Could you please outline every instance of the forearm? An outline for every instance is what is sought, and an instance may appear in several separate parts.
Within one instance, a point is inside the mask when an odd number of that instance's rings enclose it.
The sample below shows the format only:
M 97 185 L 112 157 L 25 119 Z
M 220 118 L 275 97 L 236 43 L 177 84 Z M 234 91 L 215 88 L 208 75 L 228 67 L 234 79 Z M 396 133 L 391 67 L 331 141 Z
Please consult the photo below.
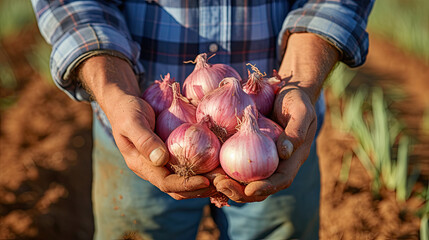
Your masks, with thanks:
M 282 79 L 289 79 L 288 83 L 282 91 L 288 89 L 297 87 L 303 90 L 310 98 L 313 104 L 315 103 L 320 93 L 324 81 L 327 77 L 332 69 L 339 59 L 339 51 L 329 43 L 313 33 L 295 33 L 289 37 L 286 51 L 279 69 L 279 74 Z
M 124 95 L 141 96 L 136 77 L 131 67 L 128 62 L 117 57 L 106 55 L 92 57 L 86 60 L 78 67 L 77 72 L 78 78 L 89 92 L 90 92 L 92 96 L 98 103 L 104 109 L 108 101 L 113 102 L 117 100 L 116 98 Z
M 75 72 L 75 67 L 81 64 L 80 59 L 91 52 L 100 51 L 108 51 L 115 52 L 128 60 L 132 64 L 133 72 L 140 74 L 143 72 L 143 67 L 138 60 L 140 49 L 139 45 L 132 39 L 122 12 L 118 7 L 118 3 L 111 1 L 63 1 L 55 0 L 51 1 L 39 0 L 33 0 L 32 2 L 38 22 L 39 28 L 46 41 L 53 46 L 52 50 L 50 66 L 53 79 L 61 89 L 65 91 L 76 100 L 87 101 L 89 97 L 81 86 L 77 82 L 75 77 L 70 77 L 70 73 Z

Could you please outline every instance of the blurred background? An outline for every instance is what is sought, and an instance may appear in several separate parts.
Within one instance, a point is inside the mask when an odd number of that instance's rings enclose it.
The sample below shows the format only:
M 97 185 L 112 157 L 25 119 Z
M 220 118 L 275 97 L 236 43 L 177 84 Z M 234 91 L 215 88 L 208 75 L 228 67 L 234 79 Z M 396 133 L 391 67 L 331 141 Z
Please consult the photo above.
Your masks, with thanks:
M 322 175 L 321 222 L 320 235 L 322 239 L 428 239 L 429 191 L 429 64 L 429 0 L 377 0 L 369 20 L 370 46 L 367 62 L 360 68 L 350 69 L 340 63 L 326 82 L 325 90 L 327 109 L 325 124 L 318 140 Z M 91 239 L 94 232 L 91 201 L 91 110 L 89 104 L 74 102 L 57 89 L 50 76 L 49 69 L 50 46 L 40 36 L 30 2 L 25 0 L 1 0 L 0 6 L 0 239 Z M 207 215 L 201 225 L 198 239 L 216 239 L 219 235 L 211 218 Z

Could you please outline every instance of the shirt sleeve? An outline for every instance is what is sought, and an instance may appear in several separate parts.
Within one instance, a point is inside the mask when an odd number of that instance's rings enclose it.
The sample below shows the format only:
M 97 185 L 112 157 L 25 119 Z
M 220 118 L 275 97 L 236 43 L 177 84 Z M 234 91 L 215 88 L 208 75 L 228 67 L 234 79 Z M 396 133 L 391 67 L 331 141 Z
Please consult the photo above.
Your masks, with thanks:
M 80 101 L 89 101 L 89 96 L 80 83 L 69 74 L 78 64 L 90 56 L 101 54 L 108 54 L 125 58 L 132 66 L 135 73 L 139 75 L 143 73 L 143 68 L 139 61 L 140 46 L 132 39 L 127 27 L 124 17 L 118 8 L 120 1 L 74 1 L 60 0 L 56 1 L 48 0 L 32 0 L 33 8 L 37 18 L 40 31 L 42 35 L 48 43 L 52 45 L 52 51 L 50 59 L 50 64 L 51 74 L 56 85 L 62 89 L 71 97 Z
M 317 34 L 329 42 L 339 50 L 341 54 L 341 61 L 351 67 L 356 67 L 361 65 L 365 62 L 368 51 L 368 34 L 366 31 L 366 27 L 369 13 L 375 0 L 318 0 L 302 1 L 298 0 L 295 5 L 296 9 L 290 12 L 284 22 L 279 37 L 280 53 L 284 53 L 288 37 L 293 33 L 304 32 L 309 32 Z

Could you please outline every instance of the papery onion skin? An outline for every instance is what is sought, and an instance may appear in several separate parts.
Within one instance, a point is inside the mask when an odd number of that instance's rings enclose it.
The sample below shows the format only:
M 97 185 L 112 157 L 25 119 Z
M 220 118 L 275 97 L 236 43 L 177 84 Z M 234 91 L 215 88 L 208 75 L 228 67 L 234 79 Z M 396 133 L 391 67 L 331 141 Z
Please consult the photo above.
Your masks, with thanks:
M 221 208 L 225 206 L 230 207 L 230 205 L 228 203 L 229 198 L 227 196 L 220 192 L 217 192 L 216 194 L 210 197 L 210 202 L 216 206 L 216 207 Z
M 169 108 L 173 100 L 173 92 L 171 86 L 175 81 L 175 79 L 170 77 L 168 72 L 161 81 L 157 80 L 144 91 L 142 98 L 149 103 L 153 109 L 157 117 L 163 110 Z
M 179 83 L 175 82 L 172 86 L 174 97 L 171 106 L 167 109 L 163 110 L 156 120 L 156 133 L 160 136 L 162 140 L 166 141 L 171 132 L 179 126 L 184 123 L 196 123 L 196 108 L 184 97 L 180 94 L 180 90 Z
M 259 112 L 266 116 L 272 111 L 275 95 L 273 87 L 267 82 L 267 78 L 264 78 L 265 75 L 260 72 L 254 65 L 248 64 L 252 66 L 253 73 L 248 72 L 248 78 L 247 82 L 243 86 L 243 91 L 247 93 L 254 101 L 257 108 Z
M 279 161 L 276 145 L 272 139 L 260 131 L 257 122 L 256 118 L 251 112 L 250 107 L 246 108 L 242 123 L 240 124 L 239 131 L 227 140 L 222 146 L 220 153 L 220 163 L 224 171 L 232 178 L 242 183 L 247 183 L 268 178 L 274 173 L 277 168 Z
M 239 80 L 235 78 L 226 78 L 220 83 L 220 87 L 211 92 L 204 97 L 198 106 L 196 114 L 197 121 L 200 121 L 205 115 L 209 115 L 215 124 L 225 130 L 225 136 L 217 136 L 224 140 L 233 135 L 237 130 L 238 121 L 242 118 L 244 109 L 248 106 L 256 107 L 254 101 L 242 89 Z
M 230 66 L 223 64 L 209 64 L 208 62 L 207 53 L 202 53 L 197 56 L 195 60 L 196 65 L 192 73 L 185 79 L 182 90 L 183 95 L 189 99 L 193 105 L 197 106 L 198 104 L 205 95 L 217 88 L 222 80 L 227 77 L 234 77 L 238 79 L 242 79 L 241 78 L 237 71 Z
M 257 119 L 259 128 L 261 131 L 263 133 L 270 137 L 275 142 L 277 142 L 278 138 L 283 131 L 283 130 L 280 125 L 277 124 L 277 123 L 270 119 L 265 117 L 261 114 L 259 114 Z
M 216 136 L 203 124 L 199 123 L 195 124 L 189 123 L 184 123 L 177 128 L 171 133 L 166 142 L 170 155 L 169 165 L 174 171 L 177 174 L 184 177 L 188 177 L 199 174 L 207 173 L 215 169 L 219 164 L 219 153 L 221 145 Z
M 282 87 L 286 84 L 286 80 L 282 80 L 280 76 L 276 70 L 274 68 L 273 70 L 272 77 L 268 78 L 267 81 L 270 85 L 272 88 L 275 94 L 279 94 L 278 93 Z

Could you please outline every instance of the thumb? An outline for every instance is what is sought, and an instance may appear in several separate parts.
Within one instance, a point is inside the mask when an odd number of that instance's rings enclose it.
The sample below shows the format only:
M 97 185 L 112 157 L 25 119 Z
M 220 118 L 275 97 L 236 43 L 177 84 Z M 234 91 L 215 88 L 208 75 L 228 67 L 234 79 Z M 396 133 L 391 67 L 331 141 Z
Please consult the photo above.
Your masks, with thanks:
M 292 140 L 289 140 L 285 133 L 286 132 L 282 132 L 277 141 L 276 146 L 277 144 L 277 149 L 279 156 L 280 159 L 288 159 L 292 154 L 294 150 L 294 146 L 291 141 Z
M 164 143 L 151 129 L 147 128 L 145 124 L 140 124 L 136 123 L 131 125 L 128 131 L 128 138 L 132 143 L 135 147 L 138 152 L 138 154 L 152 162 L 154 166 L 164 166 L 168 162 L 169 158 L 168 151 Z
M 277 148 L 279 155 L 280 159 L 288 159 L 296 149 L 300 147 L 304 142 L 307 136 L 308 131 L 311 124 L 314 120 L 314 114 L 311 113 L 311 111 L 296 111 L 294 115 L 290 119 L 284 131 L 279 137 L 277 143 Z

